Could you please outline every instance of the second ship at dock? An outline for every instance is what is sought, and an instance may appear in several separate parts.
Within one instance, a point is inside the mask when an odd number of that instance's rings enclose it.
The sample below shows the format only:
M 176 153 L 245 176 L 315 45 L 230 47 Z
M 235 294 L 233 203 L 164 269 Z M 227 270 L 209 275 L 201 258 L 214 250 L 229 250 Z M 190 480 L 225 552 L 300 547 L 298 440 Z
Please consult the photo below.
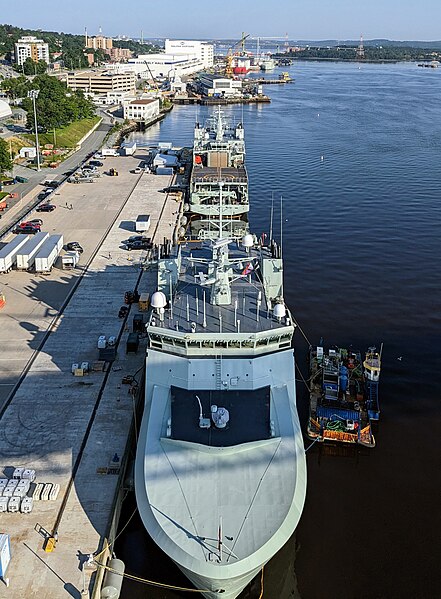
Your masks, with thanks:
M 226 118 L 219 108 L 203 126 L 196 122 L 194 131 L 193 166 L 190 182 L 189 199 L 190 225 L 190 235 L 198 239 L 218 239 L 221 227 L 223 236 L 233 239 L 241 239 L 248 231 L 248 218 L 249 206 L 248 179 L 245 163 L 245 141 L 243 123 L 234 124 Z
M 248 182 L 243 162 L 245 153 L 243 125 L 228 129 L 219 111 L 207 127 L 196 126 L 193 168 L 190 193 L 192 243 L 183 240 L 157 262 L 157 289 L 150 300 L 153 310 L 147 328 L 148 340 L 144 413 L 138 442 L 135 473 L 136 496 L 139 512 L 148 533 L 207 599 L 234 599 L 294 533 L 302 513 L 306 491 L 306 460 L 296 403 L 295 366 L 292 344 L 295 326 L 283 295 L 283 263 L 281 247 L 270 238 L 268 245 L 248 232 Z

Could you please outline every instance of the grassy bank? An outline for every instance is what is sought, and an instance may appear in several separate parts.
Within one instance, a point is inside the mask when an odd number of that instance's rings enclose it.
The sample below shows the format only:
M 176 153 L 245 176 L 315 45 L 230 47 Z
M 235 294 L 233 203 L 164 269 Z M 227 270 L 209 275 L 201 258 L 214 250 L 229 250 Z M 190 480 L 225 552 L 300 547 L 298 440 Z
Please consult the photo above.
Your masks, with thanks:
M 46 133 L 39 133 L 39 146 L 43 148 L 45 144 L 54 144 L 55 139 L 55 147 L 60 148 L 74 148 L 78 143 L 99 121 L 100 117 L 96 116 L 94 117 L 77 121 L 63 128 L 55 129 L 55 136 L 53 130 Z M 27 135 L 22 136 L 30 142 L 30 145 L 35 145 L 35 135 L 25 134 Z

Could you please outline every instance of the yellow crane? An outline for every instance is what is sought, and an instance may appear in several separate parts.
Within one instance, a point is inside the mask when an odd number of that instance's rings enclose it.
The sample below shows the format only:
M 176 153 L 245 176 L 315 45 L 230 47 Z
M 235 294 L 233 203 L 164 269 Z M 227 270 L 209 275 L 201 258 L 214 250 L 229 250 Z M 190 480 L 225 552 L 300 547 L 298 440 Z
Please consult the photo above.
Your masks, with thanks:
M 226 77 L 231 78 L 233 77 L 233 55 L 244 55 L 245 53 L 245 41 L 251 34 L 245 34 L 243 31 L 241 39 L 230 47 L 227 52 L 225 73 Z M 232 54 L 235 47 L 240 45 L 242 49 L 240 54 Z

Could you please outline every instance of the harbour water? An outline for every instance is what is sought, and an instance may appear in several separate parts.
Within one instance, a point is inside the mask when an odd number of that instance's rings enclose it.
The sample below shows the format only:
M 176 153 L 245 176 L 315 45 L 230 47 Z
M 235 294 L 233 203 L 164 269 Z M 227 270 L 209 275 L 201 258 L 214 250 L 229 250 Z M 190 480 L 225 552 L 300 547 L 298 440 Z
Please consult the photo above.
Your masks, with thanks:
M 297 62 L 289 70 L 296 84 L 271 86 L 272 104 L 225 107 L 226 112 L 245 122 L 252 230 L 258 234 L 268 229 L 272 193 L 277 201 L 283 195 L 283 243 L 286 299 L 311 344 L 316 344 L 322 335 L 328 343 L 351 344 L 361 349 L 384 342 L 383 365 L 380 387 L 381 422 L 375 450 L 352 457 L 323 456 L 316 445 L 308 452 L 308 488 L 305 509 L 295 538 L 266 567 L 264 597 L 286 599 L 299 596 L 303 599 L 439 598 L 441 575 L 437 549 L 440 537 L 441 457 L 439 435 L 441 420 L 439 372 L 441 337 L 441 305 L 439 256 L 441 225 L 441 124 L 440 113 L 441 69 L 418 69 L 415 64 L 376 65 L 351 63 Z M 174 565 L 160 555 L 135 514 L 117 543 L 117 554 L 127 563 L 127 571 L 138 576 L 186 587 L 187 582 Z M 178 106 L 161 122 L 139 136 L 150 143 L 170 140 L 176 145 L 190 145 L 195 119 L 204 120 L 208 109 L 194 106 Z M 138 582 L 124 582 L 122 598 L 173 599 L 189 595 L 185 592 L 151 588 Z M 307 371 L 307 341 L 296 331 L 296 359 L 304 375 Z M 302 424 L 307 425 L 307 394 L 302 382 L 298 382 L 298 401 Z M 260 597 L 260 580 L 242 596 L 252 599 Z M 132 515 L 134 506 L 128 497 L 121 524 Z

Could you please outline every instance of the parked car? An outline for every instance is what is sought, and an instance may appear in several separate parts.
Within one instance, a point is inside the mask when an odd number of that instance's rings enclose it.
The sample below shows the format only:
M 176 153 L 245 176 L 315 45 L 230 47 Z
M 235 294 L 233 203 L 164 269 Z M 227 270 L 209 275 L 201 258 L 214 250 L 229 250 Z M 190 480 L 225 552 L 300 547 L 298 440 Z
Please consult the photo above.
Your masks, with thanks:
M 51 194 L 53 190 L 51 189 L 45 189 L 38 194 L 37 198 L 38 200 L 42 200 L 46 199 L 46 197 Z
M 52 204 L 46 203 L 48 204 L 43 204 L 37 207 L 36 210 L 38 212 L 51 212 L 56 209 L 56 206 Z
M 88 161 L 90 162 L 87 164 L 94 167 L 102 167 L 104 163 L 99 160 L 94 160 L 96 159 Z
M 41 227 L 43 225 L 43 221 L 44 220 L 36 218 L 38 219 L 33 219 L 29 221 L 28 220 L 28 224 L 30 224 L 36 226 L 38 226 L 37 225 Z
M 15 234 L 35 234 L 39 232 L 41 228 L 30 225 L 28 225 L 21 227 L 19 226 L 15 228 L 12 232 Z
M 41 229 L 41 225 L 40 222 L 35 223 L 37 222 L 25 221 L 27 222 L 23 222 L 18 225 L 19 228 L 25 228 L 29 226 L 31 226 L 36 228 L 39 230 Z
M 150 240 L 145 239 L 147 240 L 144 240 L 134 241 L 126 244 L 126 249 L 130 251 L 132 250 L 139 249 L 150 249 L 154 246 L 153 245 Z
M 71 251 L 76 251 L 80 253 L 80 255 L 84 251 L 82 247 L 78 242 L 74 241 L 75 242 L 70 242 L 67 244 L 66 245 L 66 250 Z
M 47 187 L 52 187 L 50 188 L 55 189 L 62 183 L 59 181 L 53 180 L 49 180 L 44 183 Z
M 126 240 L 123 243 L 127 244 L 130 243 L 137 241 L 151 241 L 151 239 L 141 235 L 133 235 L 135 236 L 131 236 Z
M 139 167 L 137 167 L 135 168 L 131 170 L 130 169 L 130 173 L 135 174 L 141 174 L 143 171 L 144 170 Z

